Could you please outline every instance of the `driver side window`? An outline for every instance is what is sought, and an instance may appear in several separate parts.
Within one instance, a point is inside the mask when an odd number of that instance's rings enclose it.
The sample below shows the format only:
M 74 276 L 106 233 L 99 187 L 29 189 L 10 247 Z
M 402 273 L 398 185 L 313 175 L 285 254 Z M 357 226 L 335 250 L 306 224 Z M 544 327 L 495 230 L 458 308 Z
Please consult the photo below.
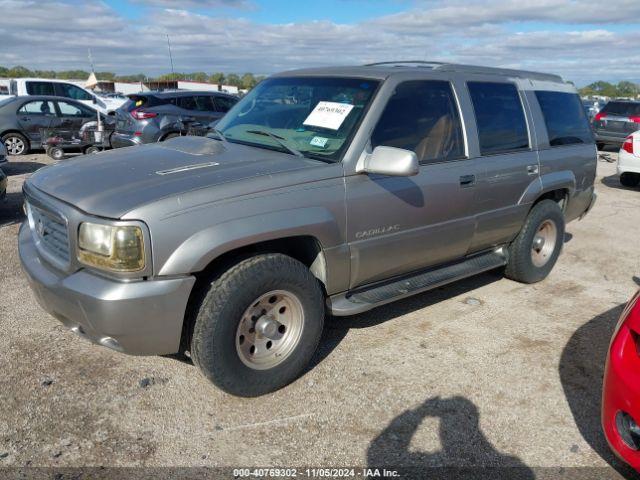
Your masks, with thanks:
M 451 85 L 446 81 L 408 81 L 398 85 L 394 93 L 388 102 L 371 136 L 371 141 L 373 148 L 381 145 L 395 147 L 414 151 L 421 163 L 428 163 L 463 158 L 465 154 L 464 141 L 459 113 Z

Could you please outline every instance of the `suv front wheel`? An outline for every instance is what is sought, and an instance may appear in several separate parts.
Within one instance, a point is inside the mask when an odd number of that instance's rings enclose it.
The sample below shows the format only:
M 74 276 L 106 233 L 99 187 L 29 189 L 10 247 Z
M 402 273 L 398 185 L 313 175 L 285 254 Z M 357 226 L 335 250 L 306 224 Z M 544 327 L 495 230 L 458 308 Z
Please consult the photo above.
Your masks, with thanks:
M 308 364 L 316 349 L 322 332 L 324 316 L 324 298 L 318 281 L 303 263 L 285 255 L 276 253 L 259 255 L 243 260 L 228 270 L 212 283 L 197 312 L 191 343 L 191 357 L 206 377 L 223 390 L 236 396 L 251 397 L 275 391 L 297 379 Z
M 533 283 L 543 280 L 549 274 L 556 262 L 561 250 L 564 238 L 565 226 L 564 215 L 557 202 L 550 200 L 542 200 L 531 209 L 520 232 L 508 249 L 508 262 L 504 273 L 508 278 L 525 283 Z

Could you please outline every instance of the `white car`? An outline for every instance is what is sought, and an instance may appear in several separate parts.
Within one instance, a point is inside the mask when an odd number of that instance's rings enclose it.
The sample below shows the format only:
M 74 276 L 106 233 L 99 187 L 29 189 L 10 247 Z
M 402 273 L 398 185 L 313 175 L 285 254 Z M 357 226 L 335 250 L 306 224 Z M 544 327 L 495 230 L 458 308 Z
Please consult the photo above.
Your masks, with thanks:
M 40 95 L 55 96 L 70 98 L 78 101 L 105 114 L 112 114 L 118 108 L 126 102 L 128 98 L 109 98 L 99 97 L 95 94 L 75 84 L 67 81 L 55 79 L 31 78 L 20 78 L 11 80 L 9 88 L 10 96 Z
M 620 175 L 620 181 L 622 185 L 629 187 L 634 187 L 640 185 L 640 130 L 628 136 L 625 140 L 619 152 L 617 170 Z

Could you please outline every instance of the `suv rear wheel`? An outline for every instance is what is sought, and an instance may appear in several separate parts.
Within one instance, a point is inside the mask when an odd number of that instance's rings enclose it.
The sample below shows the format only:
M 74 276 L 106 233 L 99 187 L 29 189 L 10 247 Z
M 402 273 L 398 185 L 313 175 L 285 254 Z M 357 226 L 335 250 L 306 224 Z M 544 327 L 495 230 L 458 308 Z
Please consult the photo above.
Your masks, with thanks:
M 197 312 L 191 343 L 191 357 L 206 377 L 223 390 L 237 396 L 253 397 L 274 391 L 292 382 L 301 374 L 315 352 L 322 332 L 324 316 L 324 299 L 318 281 L 301 262 L 282 254 L 261 254 L 239 262 L 212 283 Z
M 550 200 L 542 200 L 532 208 L 519 234 L 509 247 L 508 252 L 509 256 L 505 274 L 508 278 L 525 283 L 533 283 L 543 280 L 549 274 L 556 262 L 562 247 L 565 229 L 564 215 L 557 202 Z
M 623 186 L 628 187 L 637 187 L 640 183 L 640 174 L 632 172 L 625 172 L 620 175 L 620 182 Z

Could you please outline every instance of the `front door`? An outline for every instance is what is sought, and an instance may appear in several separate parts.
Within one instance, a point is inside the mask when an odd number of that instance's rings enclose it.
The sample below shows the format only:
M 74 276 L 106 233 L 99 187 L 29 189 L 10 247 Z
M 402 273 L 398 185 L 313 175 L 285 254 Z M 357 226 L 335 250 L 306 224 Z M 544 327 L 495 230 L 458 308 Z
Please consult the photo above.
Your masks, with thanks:
M 414 150 L 420 162 L 420 173 L 411 177 L 397 177 L 361 174 L 346 177 L 347 234 L 351 253 L 351 288 L 458 259 L 466 254 L 474 234 L 475 222 L 473 212 L 477 183 L 482 174 L 480 160 L 467 158 L 459 108 L 450 83 L 446 81 L 421 80 L 404 82 L 397 85 L 371 136 L 371 148 L 382 145 Z
M 42 140 L 41 135 L 42 130 L 58 126 L 59 120 L 56 115 L 55 105 L 53 101 L 43 100 L 36 100 L 24 103 L 17 111 L 17 119 L 18 123 L 33 145 L 39 147 Z

